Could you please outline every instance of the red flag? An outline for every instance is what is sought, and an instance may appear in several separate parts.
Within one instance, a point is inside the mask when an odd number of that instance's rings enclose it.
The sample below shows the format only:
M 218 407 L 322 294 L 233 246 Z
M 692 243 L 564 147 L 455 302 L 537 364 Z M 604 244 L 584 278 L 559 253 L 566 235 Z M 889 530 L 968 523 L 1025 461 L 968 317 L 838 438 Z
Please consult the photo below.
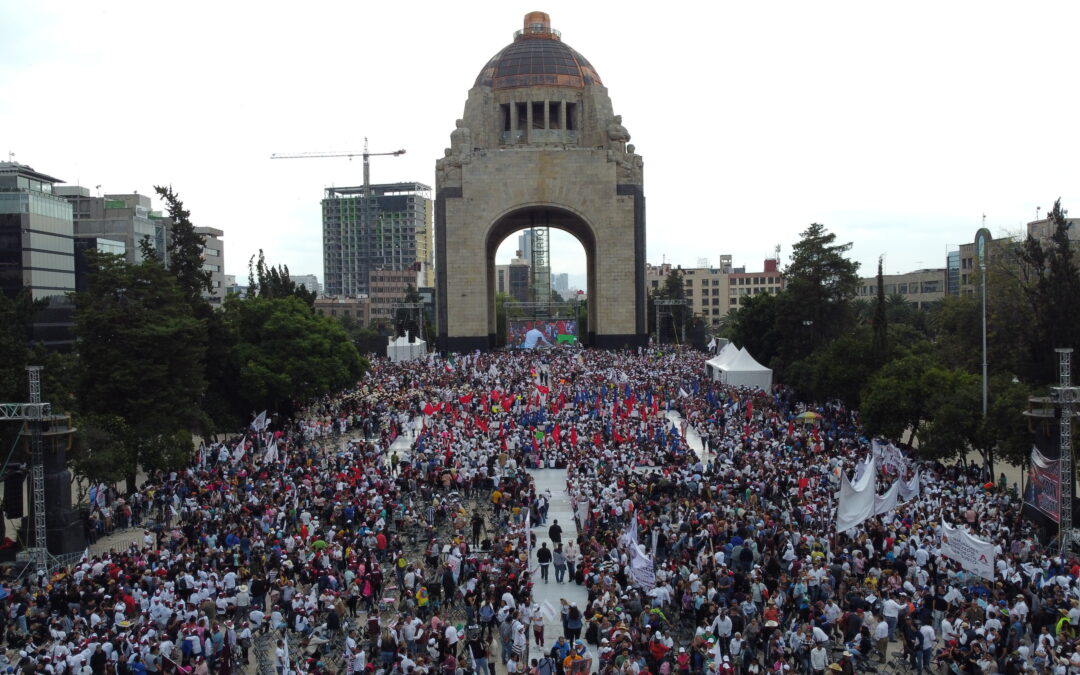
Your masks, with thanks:
M 576 427 L 571 427 L 570 436 L 572 446 L 575 447 L 577 446 L 578 440 L 576 429 Z
M 424 414 L 428 416 L 432 415 L 436 412 L 436 408 L 429 403 L 426 403 L 423 409 Z
M 470 403 L 473 397 L 473 393 L 469 393 L 469 394 L 459 397 L 459 402 L 464 405 Z
M 747 404 L 747 408 L 746 415 L 747 419 L 751 419 L 753 412 L 753 404 L 751 399 Z
M 541 394 L 546 395 L 548 394 L 550 390 L 549 387 L 538 384 L 535 384 L 536 388 Z
M 555 443 L 558 444 L 560 439 L 561 431 L 559 424 L 556 424 L 553 429 L 552 433 L 552 437 Z
M 602 446 L 602 436 L 600 432 L 595 432 L 593 439 L 594 445 L 598 448 Z

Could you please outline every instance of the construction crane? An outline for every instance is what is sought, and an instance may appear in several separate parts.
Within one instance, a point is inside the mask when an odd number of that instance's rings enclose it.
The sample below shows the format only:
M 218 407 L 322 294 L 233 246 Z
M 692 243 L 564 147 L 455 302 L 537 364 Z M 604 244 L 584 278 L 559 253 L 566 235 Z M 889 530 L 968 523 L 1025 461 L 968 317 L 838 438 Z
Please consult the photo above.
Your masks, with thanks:
M 363 202 L 363 222 L 362 226 L 365 232 L 372 224 L 372 203 L 370 183 L 370 158 L 374 156 L 399 156 L 405 154 L 406 150 L 400 149 L 392 152 L 374 153 L 369 152 L 367 137 L 364 137 L 364 150 L 360 153 L 345 151 L 308 152 L 292 154 L 286 154 L 276 153 L 271 155 L 271 159 L 294 159 L 333 158 L 346 157 L 350 159 L 358 155 L 363 158 L 363 186 L 362 190 Z M 342 292 L 345 292 L 346 267 L 345 263 L 346 255 L 345 246 L 342 246 L 340 252 L 340 264 L 342 279 Z
M 309 152 L 290 154 L 275 153 L 271 155 L 271 159 L 298 159 L 321 158 L 335 158 L 346 157 L 351 159 L 356 156 L 361 156 L 363 160 L 363 177 L 364 195 L 369 197 L 370 175 L 370 157 L 377 156 L 399 156 L 405 154 L 406 150 L 402 149 L 391 152 L 375 153 L 369 152 L 367 136 L 364 140 L 364 148 L 362 152 L 337 151 Z

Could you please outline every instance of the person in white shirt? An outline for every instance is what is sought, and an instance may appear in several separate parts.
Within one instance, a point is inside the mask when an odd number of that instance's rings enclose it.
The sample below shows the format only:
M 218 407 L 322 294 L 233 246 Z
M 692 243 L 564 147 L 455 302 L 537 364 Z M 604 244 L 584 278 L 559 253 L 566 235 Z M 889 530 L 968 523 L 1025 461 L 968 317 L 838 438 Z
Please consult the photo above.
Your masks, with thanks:
M 882 603 L 882 614 L 888 626 L 888 637 L 890 641 L 895 640 L 896 628 L 900 611 L 904 607 L 891 596 Z
M 889 624 L 882 618 L 877 624 L 874 630 L 874 638 L 879 652 L 880 662 L 885 663 L 886 659 L 886 655 L 889 639 Z
M 810 652 L 810 666 L 811 670 L 814 675 L 824 675 L 828 662 L 828 653 L 822 644 L 818 644 L 813 647 Z
M 919 632 L 921 639 L 921 647 L 919 655 L 920 671 L 929 671 L 931 668 L 931 662 L 936 639 L 935 632 L 931 624 L 924 624 L 919 628 Z

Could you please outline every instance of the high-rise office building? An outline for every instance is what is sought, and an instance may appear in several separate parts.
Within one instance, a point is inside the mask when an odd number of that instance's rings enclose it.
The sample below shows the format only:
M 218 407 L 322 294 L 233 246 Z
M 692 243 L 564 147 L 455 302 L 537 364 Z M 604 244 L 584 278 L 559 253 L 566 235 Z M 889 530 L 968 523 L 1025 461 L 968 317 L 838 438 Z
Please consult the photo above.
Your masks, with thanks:
M 961 261 L 959 249 L 947 252 L 946 283 L 946 294 L 956 296 L 960 294 Z
M 202 294 L 211 305 L 220 306 L 227 295 L 224 270 L 224 252 L 223 231 L 217 228 L 201 226 L 194 228 L 195 233 L 201 235 L 205 238 L 203 249 L 203 270 L 211 272 L 211 292 Z
M 81 292 L 89 289 L 90 267 L 86 253 L 91 250 L 115 255 L 126 256 L 126 249 L 124 243 L 117 240 L 111 240 L 100 237 L 77 237 L 75 239 L 75 253 L 76 291 Z
M 318 280 L 317 276 L 313 274 L 306 274 L 304 275 L 290 275 L 288 279 L 299 286 L 303 285 L 308 291 L 313 292 L 318 296 L 322 296 L 322 287 Z
M 159 256 L 165 256 L 170 220 L 153 210 L 150 197 L 142 194 L 107 194 L 103 197 L 91 195 L 89 189 L 79 186 L 58 186 L 54 193 L 69 201 L 72 207 L 76 235 L 84 237 L 104 238 L 123 242 L 128 263 L 140 263 L 144 257 L 140 243 L 144 238 L 148 240 Z
M 370 293 L 370 272 L 376 270 L 413 270 L 419 273 L 423 286 L 433 286 L 432 264 L 432 233 L 433 213 L 430 187 L 420 183 L 398 183 L 326 189 L 322 203 L 325 295 L 333 297 L 354 296 Z
M 71 344 L 72 305 L 66 294 L 75 291 L 75 241 L 71 204 L 53 193 L 54 184 L 62 181 L 15 162 L 0 162 L 0 293 L 13 298 L 25 288 L 34 300 L 49 300 L 48 308 L 35 314 L 32 338 L 52 347 L 65 347 Z
M 551 275 L 553 289 L 564 295 L 569 289 L 569 273 L 557 273 Z

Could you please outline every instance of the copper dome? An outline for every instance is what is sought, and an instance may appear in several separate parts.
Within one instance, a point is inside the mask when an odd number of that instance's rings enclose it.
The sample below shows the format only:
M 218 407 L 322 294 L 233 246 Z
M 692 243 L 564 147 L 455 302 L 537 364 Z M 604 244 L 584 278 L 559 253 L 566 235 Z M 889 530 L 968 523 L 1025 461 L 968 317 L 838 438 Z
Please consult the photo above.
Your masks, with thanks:
M 534 86 L 559 86 L 579 89 L 591 84 L 602 84 L 601 79 L 588 61 L 576 51 L 561 41 L 559 33 L 551 29 L 549 16 L 541 12 L 532 12 L 526 15 L 523 30 L 515 34 L 515 40 L 489 60 L 476 79 L 475 86 L 489 86 L 495 89 L 505 89 Z

